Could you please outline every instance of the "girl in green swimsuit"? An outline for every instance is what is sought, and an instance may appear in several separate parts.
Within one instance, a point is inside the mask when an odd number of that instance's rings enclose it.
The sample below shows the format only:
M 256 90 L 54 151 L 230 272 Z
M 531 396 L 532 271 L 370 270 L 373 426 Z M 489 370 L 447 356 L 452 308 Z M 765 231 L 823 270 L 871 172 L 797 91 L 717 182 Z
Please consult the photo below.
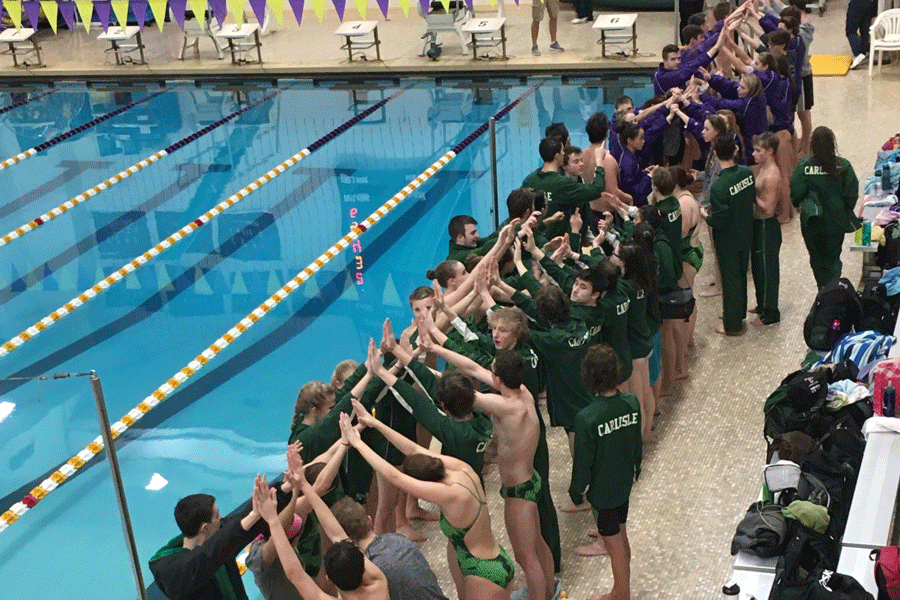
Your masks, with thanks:
M 704 249 L 696 230 L 701 218 L 700 203 L 687 188 L 695 182 L 693 176 L 681 167 L 675 167 L 674 172 L 676 183 L 674 194 L 680 204 L 682 216 L 682 235 L 681 258 L 683 262 L 683 274 L 681 283 L 682 287 L 688 287 L 694 289 L 695 278 L 703 263 Z M 693 335 L 697 314 L 696 308 L 687 322 L 678 324 L 682 327 L 681 337 L 682 343 L 679 350 L 682 354 L 681 365 L 687 366 L 687 347 L 693 344 Z M 676 373 L 676 377 L 687 376 L 686 372 Z
M 360 405 L 356 405 L 356 419 L 365 426 L 375 428 L 390 442 L 407 456 L 400 470 L 395 468 L 362 442 L 348 415 L 342 415 L 340 424 L 344 442 L 352 445 L 378 473 L 402 490 L 439 506 L 441 511 L 440 527 L 447 537 L 457 559 L 449 564 L 460 600 L 510 600 L 511 586 L 515 571 L 514 562 L 496 540 L 491 527 L 490 515 L 486 507 L 486 494 L 478 476 L 468 464 L 454 458 L 437 454 L 394 431 L 373 417 Z

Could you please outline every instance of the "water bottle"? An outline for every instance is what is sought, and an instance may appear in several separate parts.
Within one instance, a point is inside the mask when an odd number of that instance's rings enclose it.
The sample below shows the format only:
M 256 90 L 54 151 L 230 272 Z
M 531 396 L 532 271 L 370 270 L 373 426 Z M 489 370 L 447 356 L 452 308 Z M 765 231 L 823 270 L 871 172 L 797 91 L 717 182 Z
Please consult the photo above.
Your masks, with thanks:
M 883 194 L 882 193 L 881 185 L 882 179 L 882 171 L 878 169 L 875 173 L 874 185 L 873 187 L 872 196 L 876 198 L 881 198 Z
M 889 383 L 882 391 L 882 416 L 887 417 L 895 417 L 896 397 L 896 392 L 894 386 Z
M 871 230 L 872 224 L 868 221 L 864 222 L 862 227 L 861 244 L 863 246 L 869 246 L 871 242 Z
M 891 171 L 889 165 L 885 165 L 882 170 L 881 181 L 881 186 L 882 192 L 886 195 L 892 194 L 893 188 L 891 181 Z

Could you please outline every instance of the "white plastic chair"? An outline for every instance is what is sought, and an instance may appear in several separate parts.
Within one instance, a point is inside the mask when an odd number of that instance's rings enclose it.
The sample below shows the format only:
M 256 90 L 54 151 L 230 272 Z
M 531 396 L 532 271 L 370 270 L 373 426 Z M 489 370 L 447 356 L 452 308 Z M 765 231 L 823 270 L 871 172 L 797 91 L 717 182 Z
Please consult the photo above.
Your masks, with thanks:
M 183 37 L 183 44 L 178 56 L 179 61 L 184 59 L 184 54 L 188 47 L 193 47 L 198 58 L 200 57 L 199 42 L 200 39 L 206 37 L 212 41 L 215 47 L 220 60 L 224 58 L 224 53 L 217 40 L 214 34 L 221 30 L 217 21 L 213 16 L 212 11 L 206 11 L 204 16 L 205 26 L 201 23 L 197 15 L 189 12 L 186 16 L 184 24 Z M 170 10 L 170 18 L 175 21 L 174 13 Z M 194 40 L 189 43 L 189 39 Z
M 424 43 L 420 56 L 424 56 L 431 43 L 435 43 L 439 32 L 454 31 L 458 34 L 463 56 L 467 54 L 468 50 L 466 37 L 461 29 L 471 17 L 471 13 L 466 6 L 463 0 L 450 0 L 449 7 L 449 12 L 445 12 L 440 0 L 433 0 L 426 14 L 420 3 L 417 3 L 418 12 L 426 20 L 426 31 L 423 37 Z
M 878 62 L 880 71 L 884 51 L 900 51 L 900 9 L 889 9 L 878 15 L 870 30 L 869 74 L 871 77 L 874 60 L 875 50 L 879 52 Z

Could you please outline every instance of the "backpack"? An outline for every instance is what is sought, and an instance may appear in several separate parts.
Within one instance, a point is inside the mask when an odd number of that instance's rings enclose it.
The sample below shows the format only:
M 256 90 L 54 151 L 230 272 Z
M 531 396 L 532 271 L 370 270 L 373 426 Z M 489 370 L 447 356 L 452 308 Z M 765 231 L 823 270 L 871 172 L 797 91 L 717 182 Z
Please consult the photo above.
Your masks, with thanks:
M 840 539 L 843 534 L 848 517 L 856 480 L 856 473 L 850 464 L 840 461 L 821 448 L 810 453 L 805 457 L 801 466 L 802 473 L 812 476 L 822 484 L 828 492 L 830 500 L 829 511 L 830 521 L 827 533 L 835 539 Z M 832 558 L 836 563 L 836 553 Z
M 731 546 L 731 554 L 735 555 L 741 550 L 763 558 L 771 558 L 781 554 L 787 541 L 789 525 L 780 505 L 760 501 L 752 504 L 738 525 Z
M 765 420 L 764 425 L 764 435 L 768 444 L 766 460 L 770 460 L 775 449 L 773 445 L 775 439 L 788 432 L 798 431 L 806 434 L 816 441 L 828 430 L 823 420 L 827 389 L 826 379 L 828 375 L 823 371 L 814 373 L 798 371 L 787 376 L 782 383 L 767 399 L 764 405 Z
M 803 526 L 799 525 L 787 543 L 784 554 L 779 558 L 776 567 L 775 577 L 768 600 L 810 600 L 813 589 L 817 584 L 819 574 L 825 569 L 832 569 L 836 567 L 836 559 L 840 549 L 835 539 L 825 534 L 819 534 Z
M 879 282 L 869 282 L 859 294 L 862 312 L 858 330 L 872 330 L 884 334 L 892 334 L 896 323 L 897 313 L 888 298 L 886 285 Z
M 810 600 L 874 600 L 872 594 L 865 590 L 857 580 L 851 576 L 837 573 L 833 571 L 824 569 L 815 571 L 814 577 L 817 583 L 811 588 Z
M 806 343 L 811 349 L 826 352 L 831 350 L 840 338 L 850 332 L 859 325 L 862 311 L 861 302 L 851 282 L 845 278 L 839 278 L 825 285 L 818 293 L 804 324 L 804 338 Z
M 883 547 L 879 550 L 873 550 L 870 557 L 875 560 L 874 573 L 875 581 L 879 591 L 878 600 L 900 600 L 900 549 L 896 546 Z

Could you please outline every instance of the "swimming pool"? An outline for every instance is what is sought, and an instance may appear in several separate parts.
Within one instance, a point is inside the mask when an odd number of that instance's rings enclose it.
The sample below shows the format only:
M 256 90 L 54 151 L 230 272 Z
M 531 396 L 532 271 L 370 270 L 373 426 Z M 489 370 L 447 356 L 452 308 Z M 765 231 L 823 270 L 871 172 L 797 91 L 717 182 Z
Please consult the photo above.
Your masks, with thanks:
M 540 163 L 536 146 L 549 122 L 566 122 L 576 145 L 586 146 L 583 123 L 596 109 L 611 114 L 614 99 L 625 92 L 639 104 L 653 93 L 647 75 L 615 75 L 575 79 L 406 81 L 328 82 L 282 81 L 277 88 L 179 84 L 157 87 L 59 85 L 51 89 L 0 93 L 0 161 L 115 111 L 121 112 L 1 170 L 0 235 L 13 230 L 109 179 L 108 188 L 0 248 L 0 344 L 10 339 L 322 137 L 321 146 L 107 290 L 0 359 L 0 378 L 96 370 L 101 378 L 112 422 L 127 413 L 361 221 L 497 112 L 539 85 L 497 124 L 498 182 L 502 221 L 506 194 Z M 427 283 L 423 271 L 447 257 L 446 223 L 453 214 L 473 214 L 483 236 L 492 230 L 489 138 L 483 134 L 361 237 L 357 246 L 340 253 L 120 437 L 119 458 L 146 584 L 153 582 L 145 562 L 177 531 L 171 512 L 179 497 L 201 491 L 215 495 L 224 514 L 248 498 L 253 474 L 280 472 L 297 390 L 310 379 L 328 380 L 335 364 L 345 358 L 363 359 L 368 338 L 379 335 L 384 317 L 406 324 L 411 316 L 406 299 L 414 287 Z M 0 598 L 22 594 L 105 600 L 133 596 L 133 582 L 107 464 L 94 460 L 0 534 Z M 1 381 L 0 434 L 2 513 L 99 434 L 88 378 Z M 118 182 L 114 176 L 168 147 L 172 151 Z M 335 137 L 327 135 L 381 100 L 388 101 Z M 259 593 L 248 583 L 251 599 Z

